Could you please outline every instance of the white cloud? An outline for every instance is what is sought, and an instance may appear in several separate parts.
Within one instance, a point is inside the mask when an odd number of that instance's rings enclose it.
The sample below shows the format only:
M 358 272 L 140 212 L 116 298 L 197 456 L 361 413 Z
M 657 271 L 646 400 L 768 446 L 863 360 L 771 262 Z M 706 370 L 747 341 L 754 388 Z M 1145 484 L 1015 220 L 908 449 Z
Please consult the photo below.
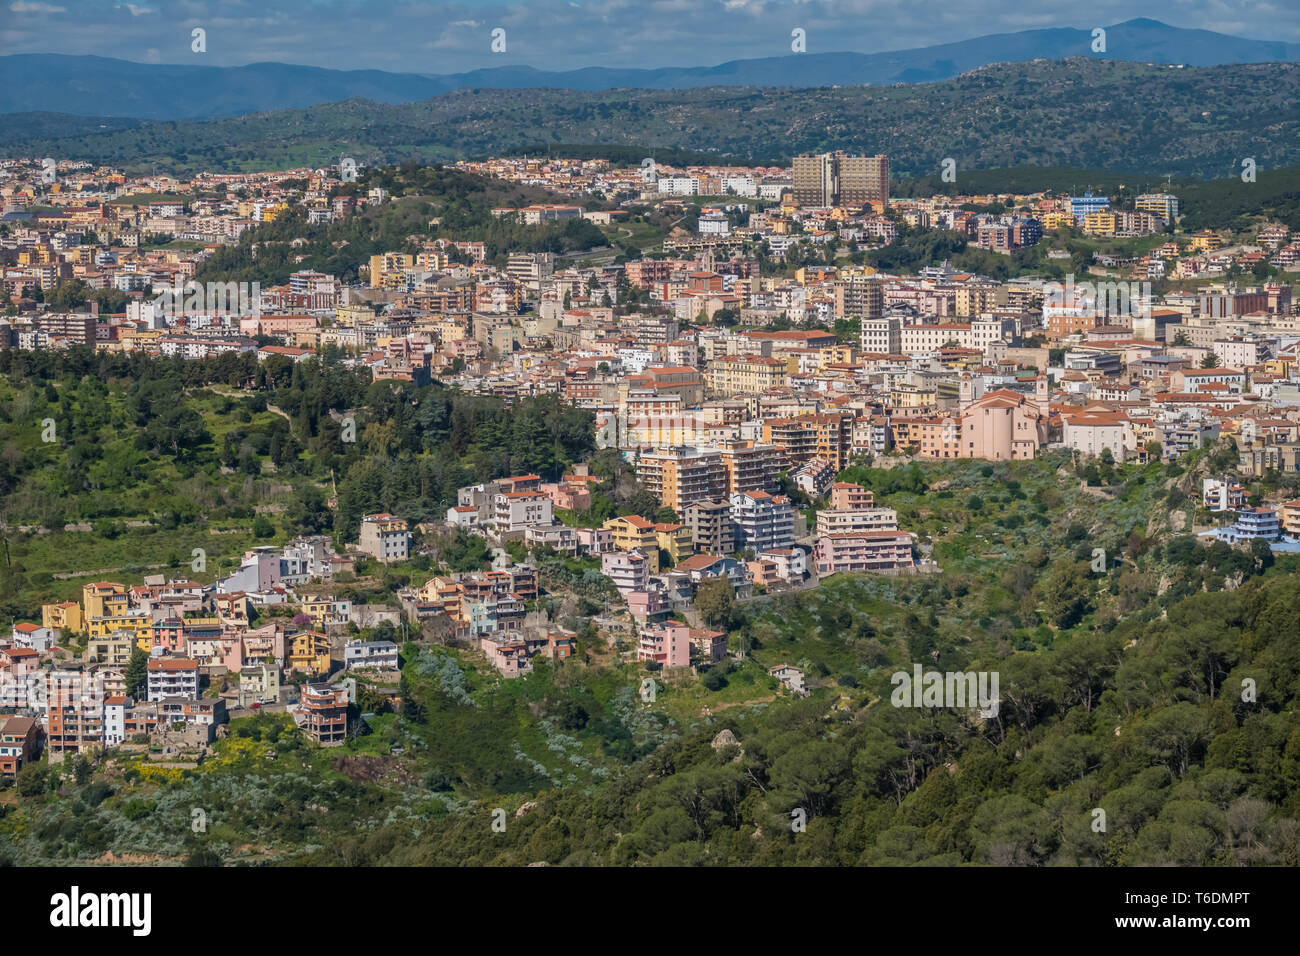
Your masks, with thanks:
M 50 14 L 67 12 L 65 7 L 57 6 L 40 2 L 24 2 L 24 0 L 17 0 L 17 2 L 11 3 L 9 8 L 12 12 L 19 13 L 33 13 Z

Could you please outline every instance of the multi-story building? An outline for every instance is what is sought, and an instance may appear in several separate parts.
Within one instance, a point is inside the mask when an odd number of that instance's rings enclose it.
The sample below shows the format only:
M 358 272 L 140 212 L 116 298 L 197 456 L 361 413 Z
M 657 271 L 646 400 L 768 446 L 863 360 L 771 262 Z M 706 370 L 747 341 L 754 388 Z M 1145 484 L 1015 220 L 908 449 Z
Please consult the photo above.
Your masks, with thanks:
M 883 318 L 862 318 L 861 325 L 860 345 L 864 353 L 891 355 L 900 353 L 901 347 L 901 320 L 895 317 Z
M 871 531 L 898 531 L 897 514 L 894 509 L 869 507 L 865 508 L 833 509 L 821 509 L 817 511 L 816 532 L 819 536 L 824 535 L 847 534 Z
M 847 510 L 858 509 L 869 509 L 874 507 L 874 493 L 860 484 L 849 482 L 837 482 L 832 485 L 829 501 L 831 508 Z
M 650 562 L 650 573 L 658 572 L 658 551 L 659 545 L 654 523 L 639 515 L 631 514 L 610 519 L 601 526 L 610 532 L 615 550 L 628 552 L 638 550 L 647 556 Z
M 1245 489 L 1234 479 L 1229 477 L 1219 478 L 1207 478 L 1202 481 L 1202 492 L 1203 506 L 1213 512 L 1241 509 L 1245 502 Z
M 636 591 L 644 591 L 648 588 L 650 572 L 650 560 L 644 552 L 638 550 L 629 552 L 619 551 L 607 552 L 601 555 L 601 572 L 611 579 L 619 593 L 625 597 L 630 593 Z
M 0 718 L 0 777 L 13 781 L 24 766 L 39 756 L 43 737 L 41 726 L 34 717 L 16 717 Z
M 310 683 L 303 685 L 295 717 L 302 729 L 323 746 L 335 746 L 345 742 L 347 730 L 347 716 L 349 700 L 347 689 L 324 683 Z
M 852 443 L 852 433 L 855 415 L 852 411 L 839 413 L 807 414 L 794 417 L 768 419 L 763 422 L 763 440 L 779 449 L 782 455 L 782 463 L 788 469 L 815 458 L 825 460 L 837 472 L 847 465 Z
M 129 607 L 129 599 L 124 585 L 116 582 L 97 582 L 83 585 L 83 622 L 91 619 L 111 617 L 126 612 Z
M 855 533 L 822 535 L 817 540 L 814 551 L 814 562 L 818 574 L 822 576 L 844 572 L 882 571 L 910 568 L 913 564 L 911 535 L 903 532 L 886 530 Z
M 255 703 L 273 703 L 279 701 L 281 684 L 279 666 L 273 663 L 263 662 L 258 664 L 241 668 L 238 698 L 238 706 L 246 708 Z
M 653 526 L 658 551 L 664 553 L 674 564 L 693 554 L 693 538 L 690 528 L 683 523 L 671 522 L 659 522 Z
M 730 500 L 732 520 L 736 529 L 736 544 L 738 548 L 747 548 L 756 551 L 789 547 L 794 541 L 794 507 L 789 498 L 781 495 L 773 495 L 760 491 L 732 494 Z
M 643 450 L 636 462 L 637 474 L 643 485 L 665 506 L 682 515 L 688 505 L 694 502 L 719 498 L 728 493 L 729 477 L 721 455 L 716 451 L 682 447 Z
M 774 445 L 738 439 L 726 439 L 718 442 L 715 447 L 726 472 L 726 494 L 752 491 L 773 490 L 782 465 L 782 452 Z
M 864 322 L 879 322 L 883 311 L 884 301 L 881 280 L 874 275 L 851 272 L 845 272 L 837 277 L 834 286 L 835 303 L 834 308 L 836 318 L 859 318 Z
M 129 631 L 120 631 L 104 637 L 88 639 L 83 659 L 86 663 L 98 663 L 113 667 L 125 667 L 137 645 L 135 632 Z
M 158 657 L 150 660 L 147 665 L 147 700 L 153 702 L 172 697 L 197 698 L 199 693 L 199 661 L 189 658 L 167 657 Z
M 45 677 L 45 698 L 42 715 L 47 735 L 47 745 L 52 758 L 94 747 L 102 747 L 104 743 L 104 711 L 106 697 L 104 678 L 100 672 L 74 664 L 47 671 Z
M 365 516 L 362 521 L 358 545 L 359 550 L 382 563 L 392 563 L 406 560 L 408 556 L 410 534 L 407 522 L 390 514 L 381 513 Z
M 551 525 L 554 521 L 552 498 L 539 491 L 519 491 L 495 494 L 493 501 L 493 525 L 498 534 L 517 533 L 531 527 Z
M 1159 217 L 1166 224 L 1174 224 L 1179 218 L 1179 201 L 1177 197 L 1170 194 L 1156 193 L 1148 193 L 1137 196 L 1134 202 L 1135 209 L 1140 211 L 1147 212 Z
M 705 374 L 705 382 L 710 391 L 717 395 L 726 396 L 736 394 L 756 394 L 784 385 L 787 377 L 792 370 L 790 361 L 751 355 L 720 355 L 708 363 Z
M 397 670 L 399 665 L 399 648 L 393 641 L 379 640 L 381 641 L 349 641 L 344 648 L 344 664 L 346 669 L 361 668 L 371 668 Z
M 816 457 L 807 461 L 791 472 L 790 477 L 796 487 L 811 498 L 823 497 L 833 484 L 837 468 L 825 458 Z
M 793 190 L 795 203 L 803 207 L 860 206 L 872 203 L 882 204 L 888 201 L 889 171 L 888 158 L 882 154 L 870 157 L 846 155 L 842 150 L 825 154 L 796 156 L 793 160 Z
M 42 605 L 42 624 L 46 627 L 58 629 L 62 634 L 73 635 L 81 633 L 84 629 L 84 624 L 81 607 L 76 601 Z
M 642 630 L 637 650 L 637 659 L 644 662 L 649 661 L 657 662 L 666 667 L 687 667 L 690 663 L 690 628 L 683 624 L 669 621 L 647 624 Z
M 684 522 L 691 531 L 694 549 L 699 553 L 729 555 L 736 551 L 734 526 L 731 520 L 731 506 L 728 499 L 699 501 L 687 506 L 683 514 Z
M 1292 536 L 1300 536 L 1300 499 L 1284 502 L 1278 510 L 1278 514 L 1281 530 Z
M 305 592 L 300 595 L 300 612 L 311 619 L 313 626 L 326 629 L 332 625 L 344 625 L 349 621 L 353 602 L 345 598 L 339 598 L 329 594 L 317 594 Z
M 289 670 L 300 671 L 312 676 L 323 676 L 329 673 L 331 666 L 330 641 L 327 635 L 315 631 L 305 630 L 291 636 L 289 650 Z

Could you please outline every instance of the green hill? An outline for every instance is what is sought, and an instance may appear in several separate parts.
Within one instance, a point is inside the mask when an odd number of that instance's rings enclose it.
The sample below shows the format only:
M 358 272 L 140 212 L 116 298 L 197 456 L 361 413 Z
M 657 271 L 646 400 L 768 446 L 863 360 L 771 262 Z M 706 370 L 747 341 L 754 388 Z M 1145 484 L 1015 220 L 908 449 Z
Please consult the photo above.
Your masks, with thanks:
M 45 134 L 9 144 L 12 152 L 75 157 L 141 170 L 256 169 L 336 162 L 341 152 L 365 162 L 454 159 L 552 143 L 630 145 L 784 162 L 798 152 L 832 149 L 888 153 L 898 175 L 923 176 L 937 173 L 944 158 L 956 159 L 959 179 L 969 169 L 1033 166 L 1146 171 L 1149 176 L 1222 177 L 1238 172 L 1242 158 L 1253 157 L 1262 171 L 1300 162 L 1300 68 L 1290 63 L 1195 68 L 1078 59 L 986 66 L 951 80 L 918 85 L 805 89 L 717 88 L 670 91 L 462 90 L 412 104 L 388 105 L 357 99 L 303 110 L 285 110 L 217 121 L 148 123 L 136 129 L 86 133 L 83 122 L 70 137 Z

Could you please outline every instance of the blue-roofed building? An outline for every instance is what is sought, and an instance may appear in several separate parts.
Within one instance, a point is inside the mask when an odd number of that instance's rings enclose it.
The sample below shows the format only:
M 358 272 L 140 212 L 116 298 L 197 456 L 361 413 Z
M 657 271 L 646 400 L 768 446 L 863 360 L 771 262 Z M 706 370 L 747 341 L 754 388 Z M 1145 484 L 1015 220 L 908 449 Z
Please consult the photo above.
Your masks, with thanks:
M 1108 209 L 1110 205 L 1109 197 L 1103 196 L 1094 196 L 1091 192 L 1087 192 L 1082 196 L 1078 197 L 1072 196 L 1069 199 L 1071 215 L 1077 220 L 1082 220 L 1087 214 Z

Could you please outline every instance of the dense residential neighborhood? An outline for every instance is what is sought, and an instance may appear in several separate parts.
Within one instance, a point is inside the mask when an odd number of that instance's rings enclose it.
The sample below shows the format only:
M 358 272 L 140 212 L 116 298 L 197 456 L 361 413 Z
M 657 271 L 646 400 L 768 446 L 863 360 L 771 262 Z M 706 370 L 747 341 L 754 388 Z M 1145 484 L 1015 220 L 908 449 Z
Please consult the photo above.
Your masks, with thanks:
M 503 267 L 481 239 L 435 240 L 370 256 L 353 280 L 302 268 L 281 285 L 196 281 L 215 251 L 297 209 L 308 224 L 325 225 L 396 200 L 383 186 L 356 191 L 343 167 L 132 180 L 110 168 L 5 160 L 0 245 L 6 255 L 0 347 L 33 352 L 79 348 L 196 360 L 234 353 L 280 369 L 324 354 L 391 384 L 441 382 L 508 402 L 549 394 L 593 415 L 594 445 L 620 456 L 659 510 L 652 519 L 634 511 L 587 521 L 598 479 L 587 462 L 558 473 L 504 476 L 458 489 L 442 530 L 389 513 L 366 514 L 346 552 L 325 535 L 249 550 L 235 569 L 208 586 L 161 576 L 86 584 L 81 599 L 42 606 L 40 621 L 16 622 L 0 654 L 12 738 L 3 772 L 11 777 L 45 748 L 53 760 L 91 748 L 157 745 L 203 751 L 243 713 L 285 712 L 321 745 L 338 745 L 361 728 L 358 687 L 396 698 L 402 633 L 433 632 L 475 651 L 505 679 L 529 674 L 538 655 L 559 663 L 575 655 L 578 636 L 536 609 L 543 587 L 530 552 L 592 562 L 635 634 L 629 656 L 665 669 L 714 664 L 731 653 L 726 632 L 705 627 L 694 597 L 705 583 L 720 583 L 737 601 L 842 574 L 939 572 L 939 566 L 869 489 L 839 476 L 856 463 L 943 460 L 1029 461 L 1056 449 L 1103 467 L 1163 462 L 1230 439 L 1238 476 L 1300 471 L 1300 319 L 1285 277 L 1300 249 L 1285 226 L 1265 224 L 1250 243 L 1226 246 L 1216 232 L 1179 236 L 1177 196 L 1144 193 L 1126 210 L 1093 193 L 890 198 L 887 157 L 798 156 L 792 168 L 617 166 L 605 160 L 507 158 L 459 164 L 467 174 L 547 189 L 574 202 L 492 208 L 492 217 L 526 226 L 580 219 L 618 230 L 647 211 L 683 213 L 685 199 L 719 197 L 693 207 L 694 229 L 666 233 L 661 252 L 603 266 L 560 265 L 552 252 L 510 252 Z M 1141 257 L 1098 256 L 1080 276 L 996 279 L 937 264 L 898 274 L 861 262 L 859 253 L 900 242 L 901 230 L 957 232 L 972 246 L 1004 253 L 1067 233 L 1105 237 L 1168 236 Z M 440 574 L 395 590 L 390 607 L 353 604 L 332 582 L 354 578 L 358 560 L 399 565 L 424 552 L 426 531 L 482 538 L 493 569 Z M 1237 476 L 1205 480 L 1204 508 L 1232 518 L 1201 537 L 1300 550 L 1300 504 L 1280 501 L 1248 508 Z M 1196 279 L 1195 289 L 1150 293 L 1150 279 Z
M 889 868 L 882 905 L 942 898 L 947 928 L 1014 906 L 1011 928 L 1069 898 L 1074 927 L 1249 928 L 1256 874 L 1300 865 L 1300 168 L 1295 161 L 1300 15 L 1283 7 L 1156 1 L 1189 27 L 993 3 L 934 12 L 825 0 L 432 4 L 97 4 L 10 3 L 0 76 L 0 397 L 0 866 L 45 867 L 58 887 L 17 880 L 16 912 L 50 926 L 189 941 L 204 901 L 282 899 L 285 867 L 312 902 L 340 897 L 340 869 L 563 866 L 566 891 L 579 867 L 794 867 L 802 884 L 820 867 Z M 256 905 L 239 909 L 240 941 L 372 936 L 392 915 Z M 147 891 L 116 892 L 123 867 L 160 874 Z M 1155 887 L 1111 876 L 1160 866 Z M 1080 869 L 1084 891 L 1057 892 L 1064 870 Z M 175 879 L 177 865 L 223 871 Z

